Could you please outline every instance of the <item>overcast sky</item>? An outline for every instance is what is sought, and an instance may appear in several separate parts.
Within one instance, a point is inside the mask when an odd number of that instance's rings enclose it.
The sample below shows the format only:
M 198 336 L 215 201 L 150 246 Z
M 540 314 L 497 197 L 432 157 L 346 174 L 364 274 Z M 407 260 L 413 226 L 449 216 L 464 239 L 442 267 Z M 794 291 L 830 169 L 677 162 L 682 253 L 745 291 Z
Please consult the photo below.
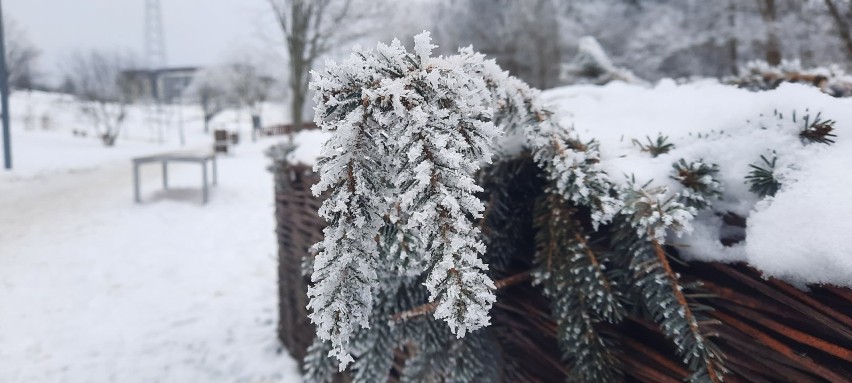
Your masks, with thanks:
M 21 29 L 25 30 L 29 38 L 42 52 L 41 65 L 43 71 L 56 73 L 58 62 L 75 51 L 96 48 L 116 49 L 133 52 L 143 59 L 145 0 L 2 0 L 4 17 L 13 20 Z M 258 45 L 277 37 L 274 21 L 268 13 L 266 0 L 161 0 L 163 24 L 166 41 L 167 61 L 170 66 L 201 65 L 215 63 L 226 58 L 229 52 L 249 44 Z

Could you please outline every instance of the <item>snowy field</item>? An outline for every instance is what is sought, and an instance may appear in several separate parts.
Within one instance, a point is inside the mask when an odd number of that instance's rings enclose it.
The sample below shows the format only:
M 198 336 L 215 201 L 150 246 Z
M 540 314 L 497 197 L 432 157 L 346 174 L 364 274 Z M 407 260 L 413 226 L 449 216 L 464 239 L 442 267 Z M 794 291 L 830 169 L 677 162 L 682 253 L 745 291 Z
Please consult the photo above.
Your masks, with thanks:
M 205 150 L 211 146 L 193 107 L 184 109 L 186 146 L 180 147 L 175 130 L 167 131 L 163 145 L 140 117 L 129 122 L 125 136 L 112 148 L 104 148 L 96 139 L 73 136 L 70 130 L 83 128 L 66 101 L 48 94 L 13 95 L 15 172 L 0 174 L 0 382 L 300 382 L 295 362 L 281 350 L 275 334 L 277 293 L 272 179 L 263 150 L 280 139 L 264 139 L 252 144 L 246 132 L 233 154 L 219 158 L 219 185 L 212 189 L 209 205 L 201 206 L 199 165 L 171 164 L 169 192 L 162 191 L 159 165 L 142 166 L 142 204 L 133 204 L 130 157 L 176 150 Z M 228 128 L 240 123 L 236 116 L 222 115 L 217 123 Z M 46 112 L 52 121 L 45 130 L 38 122 Z

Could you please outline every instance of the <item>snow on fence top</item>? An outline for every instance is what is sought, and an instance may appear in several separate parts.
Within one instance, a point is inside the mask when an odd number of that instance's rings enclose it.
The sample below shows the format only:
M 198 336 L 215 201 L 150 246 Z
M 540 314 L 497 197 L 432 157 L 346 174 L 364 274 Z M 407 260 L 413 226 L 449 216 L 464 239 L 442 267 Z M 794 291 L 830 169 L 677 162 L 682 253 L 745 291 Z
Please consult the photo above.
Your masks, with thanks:
M 636 177 L 637 183 L 666 184 L 672 192 L 683 188 L 672 177 L 672 164 L 681 159 L 717 165 L 722 191 L 712 210 L 700 213 L 692 223 L 693 232 L 672 242 L 687 258 L 707 261 L 746 262 L 767 274 L 800 284 L 823 283 L 852 286 L 852 235 L 852 198 L 852 99 L 831 97 L 807 85 L 783 84 L 776 90 L 756 92 L 708 81 L 678 85 L 664 80 L 654 87 L 614 83 L 604 86 L 568 86 L 543 92 L 544 99 L 560 114 L 565 126 L 573 126 L 583 139 L 600 140 L 601 164 L 614 181 L 627 181 L 627 175 Z M 775 173 L 781 185 L 776 196 L 763 198 L 750 191 L 746 178 L 755 166 L 767 166 L 760 157 L 776 158 Z M 315 165 L 328 133 L 315 130 L 299 133 L 296 138 L 298 148 L 289 156 L 291 161 Z M 811 124 L 817 116 L 835 121 L 832 145 L 803 142 L 799 135 L 808 117 Z M 661 137 L 674 146 L 669 151 L 654 157 L 648 150 L 649 139 L 654 142 Z M 729 212 L 746 219 L 746 226 L 724 222 L 733 219 Z M 718 239 L 746 238 L 727 247 Z
M 312 166 L 316 164 L 321 154 L 323 143 L 330 137 L 330 133 L 317 130 L 304 130 L 295 135 L 294 140 L 296 144 L 296 148 L 288 156 L 288 161 L 295 163 L 301 163 Z
M 806 85 L 784 84 L 772 91 L 753 92 L 709 81 L 678 85 L 668 79 L 651 88 L 615 82 L 606 86 L 568 86 L 547 91 L 542 95 L 559 112 L 565 126 L 573 126 L 582 139 L 597 139 L 600 143 L 601 166 L 615 182 L 626 182 L 629 176 L 635 177 L 637 184 L 667 185 L 672 193 L 684 189 L 674 177 L 673 164 L 681 159 L 717 165 L 721 195 L 710 210 L 704 210 L 692 221 L 693 233 L 667 242 L 678 247 L 688 258 L 709 261 L 744 261 L 766 273 L 796 283 L 829 283 L 852 287 L 852 197 L 852 105 L 852 99 L 834 98 Z M 776 195 L 763 198 L 751 191 L 746 179 L 755 169 L 752 165 L 770 170 L 774 157 L 774 178 L 781 185 Z M 810 141 L 801 134 L 807 125 L 818 127 L 827 122 L 833 129 L 825 142 Z M 719 238 L 728 238 L 728 247 Z

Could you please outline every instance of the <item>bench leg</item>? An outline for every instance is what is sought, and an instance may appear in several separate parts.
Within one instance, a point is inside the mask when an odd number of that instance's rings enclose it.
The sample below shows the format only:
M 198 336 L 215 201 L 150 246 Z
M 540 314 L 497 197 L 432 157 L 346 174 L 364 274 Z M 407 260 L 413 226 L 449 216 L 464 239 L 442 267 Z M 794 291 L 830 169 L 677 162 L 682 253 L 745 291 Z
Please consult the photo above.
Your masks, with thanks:
M 207 169 L 206 162 L 201 162 L 202 166 L 202 180 L 203 204 L 207 204 L 208 200 L 208 190 Z
M 168 161 L 163 161 L 162 164 L 162 169 L 163 185 L 163 189 L 166 190 L 168 189 Z
M 215 187 L 217 184 L 217 162 L 215 154 L 212 158 L 212 183 Z
M 139 164 L 135 163 L 134 164 L 133 168 L 134 186 L 134 201 L 137 203 L 141 203 L 140 194 L 140 187 L 139 182 L 140 184 L 139 173 Z

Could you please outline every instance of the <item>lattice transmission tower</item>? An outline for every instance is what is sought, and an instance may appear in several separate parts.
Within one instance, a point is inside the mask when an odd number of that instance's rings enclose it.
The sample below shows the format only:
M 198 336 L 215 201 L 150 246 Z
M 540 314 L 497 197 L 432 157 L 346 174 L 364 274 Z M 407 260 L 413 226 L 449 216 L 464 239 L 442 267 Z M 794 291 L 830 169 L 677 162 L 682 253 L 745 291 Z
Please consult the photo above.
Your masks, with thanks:
M 166 66 L 165 38 L 162 21 L 162 8 L 159 0 L 145 0 L 144 49 L 144 58 L 150 78 L 150 97 L 147 110 L 148 125 L 151 129 L 152 136 L 160 143 L 164 143 L 167 115 L 160 96 L 162 92 L 156 72 Z
M 157 69 L 165 67 L 167 63 L 165 40 L 165 36 L 163 31 L 161 6 L 159 0 L 145 0 L 145 58 L 148 69 Z

